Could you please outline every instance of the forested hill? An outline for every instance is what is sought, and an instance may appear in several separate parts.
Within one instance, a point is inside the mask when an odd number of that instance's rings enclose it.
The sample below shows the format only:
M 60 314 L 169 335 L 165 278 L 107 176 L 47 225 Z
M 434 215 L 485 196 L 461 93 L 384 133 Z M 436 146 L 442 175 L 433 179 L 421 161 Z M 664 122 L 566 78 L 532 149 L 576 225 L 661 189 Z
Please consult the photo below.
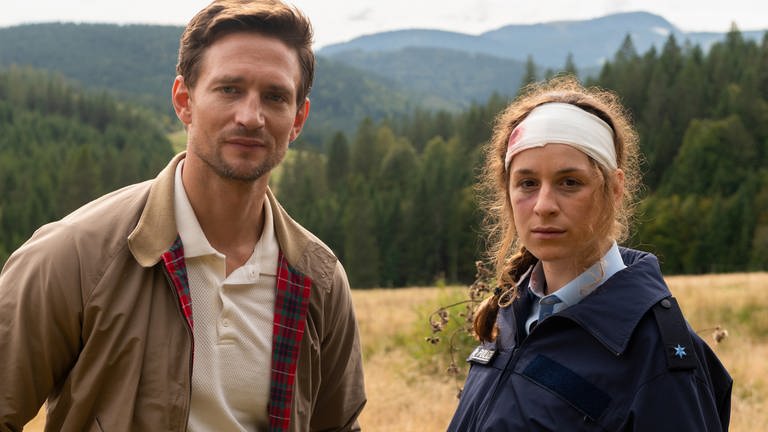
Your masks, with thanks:
M 106 89 L 124 99 L 149 107 L 159 114 L 168 127 L 179 127 L 170 104 L 170 89 L 174 78 L 179 39 L 184 28 L 171 26 L 50 23 L 0 28 L 0 67 L 13 65 L 28 66 L 55 72 L 80 83 L 85 87 L 99 90 Z M 441 108 L 457 110 L 461 105 L 438 94 L 428 94 L 417 89 L 407 89 L 388 78 L 365 72 L 336 61 L 319 57 L 315 84 L 313 88 L 311 119 L 300 139 L 312 143 L 322 142 L 322 136 L 337 130 L 352 131 L 357 123 L 367 116 L 376 119 L 404 114 L 419 106 L 431 109 Z
M 646 161 L 643 167 L 647 186 L 629 245 L 658 254 L 666 274 L 768 270 L 768 36 L 756 43 L 734 30 L 707 52 L 696 46 L 682 46 L 671 36 L 661 49 L 639 53 L 629 38 L 590 84 L 615 89 L 631 111 L 640 135 L 640 145 Z M 460 114 L 420 112 L 399 121 L 362 123 L 350 138 L 340 133 L 328 139 L 325 154 L 303 152 L 286 164 L 278 188 L 280 199 L 291 213 L 322 237 L 340 255 L 355 287 L 417 285 L 472 280 L 483 239 L 473 186 L 479 162 L 480 146 L 489 139 L 491 121 L 508 99 L 495 97 Z
M 92 89 L 106 89 L 124 96 L 129 96 L 157 110 L 172 113 L 170 102 L 170 86 L 173 80 L 181 27 L 149 25 L 132 25 L 49 23 L 0 28 L 0 66 L 18 65 L 53 71 Z
M 151 178 L 165 165 L 173 153 L 170 143 L 157 123 L 150 116 L 134 107 L 120 103 L 104 92 L 85 92 L 69 84 L 62 78 L 29 69 L 0 69 L 0 263 L 40 225 L 59 218 L 95 197 L 136 181 Z
M 342 259 L 355 287 L 417 285 L 471 281 L 483 241 L 473 187 L 482 143 L 489 139 L 491 119 L 510 99 L 497 94 L 469 105 L 465 111 L 418 108 L 418 102 L 444 104 L 440 94 L 395 91 L 396 85 L 346 66 L 333 70 L 327 64 L 339 64 L 320 59 L 310 122 L 322 126 L 310 136 L 315 145 L 295 154 L 284 163 L 275 189 L 292 215 L 325 240 Z M 630 245 L 657 253 L 667 274 L 768 270 L 768 35 L 756 41 L 735 30 L 707 49 L 669 37 L 662 46 L 639 52 L 629 37 L 589 83 L 616 90 L 633 114 L 639 133 L 647 187 Z M 154 176 L 173 152 L 156 117 L 139 110 L 128 99 L 101 92 L 85 91 L 62 80 L 36 71 L 0 66 L 0 259 L 4 258 L 40 224 L 52 220 L 99 194 L 140 179 Z M 542 78 L 534 63 L 528 61 L 521 82 Z M 437 77 L 451 74 L 446 66 L 429 72 Z
M 440 109 L 456 112 L 469 108 L 473 103 L 483 103 L 494 93 L 513 95 L 531 64 L 538 78 L 565 69 L 575 70 L 583 77 L 597 75 L 601 61 L 611 57 L 627 34 L 631 34 L 639 51 L 644 52 L 652 46 L 659 50 L 668 36 L 673 36 L 681 44 L 700 44 L 705 54 L 713 42 L 723 40 L 724 34 L 684 33 L 659 16 L 639 12 L 613 15 L 590 20 L 507 26 L 476 36 L 428 30 L 406 30 L 370 35 L 319 50 L 316 80 L 312 95 L 312 114 L 300 141 L 318 148 L 325 136 L 339 130 L 349 133 L 366 117 L 377 120 L 411 114 L 415 108 Z M 169 103 L 170 86 L 174 76 L 178 43 L 183 28 L 179 26 L 48 23 L 0 28 L 0 66 L 19 65 L 54 71 L 79 82 L 89 88 L 108 89 L 123 98 L 150 107 L 162 115 L 168 127 L 179 127 Z M 763 33 L 754 31 L 743 35 L 750 40 L 759 40 Z

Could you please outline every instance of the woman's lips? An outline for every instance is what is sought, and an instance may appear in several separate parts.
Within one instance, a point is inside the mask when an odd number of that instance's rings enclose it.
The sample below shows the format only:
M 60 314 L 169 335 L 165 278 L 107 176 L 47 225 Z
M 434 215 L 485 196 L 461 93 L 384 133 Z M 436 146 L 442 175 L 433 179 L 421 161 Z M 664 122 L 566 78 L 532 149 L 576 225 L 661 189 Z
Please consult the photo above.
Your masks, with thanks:
M 532 228 L 531 232 L 534 237 L 542 239 L 550 239 L 559 237 L 565 234 L 566 230 L 556 227 L 537 227 L 533 229 Z

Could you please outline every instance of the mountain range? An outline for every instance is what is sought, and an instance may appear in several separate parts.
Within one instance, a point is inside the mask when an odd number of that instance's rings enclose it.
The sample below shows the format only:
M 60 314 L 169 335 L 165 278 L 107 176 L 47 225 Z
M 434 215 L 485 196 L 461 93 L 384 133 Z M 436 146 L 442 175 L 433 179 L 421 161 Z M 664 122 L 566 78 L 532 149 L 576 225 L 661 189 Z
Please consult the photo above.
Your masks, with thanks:
M 653 47 L 660 48 L 669 36 L 674 36 L 678 42 L 699 45 L 705 52 L 713 43 L 723 39 L 723 33 L 709 32 L 687 32 L 678 28 L 661 16 L 645 12 L 625 12 L 587 20 L 553 22 L 523 25 L 509 25 L 476 35 L 436 30 L 414 29 L 391 31 L 358 37 L 347 42 L 329 45 L 319 50 L 319 55 L 344 59 L 351 51 L 371 54 L 394 53 L 410 48 L 428 48 L 447 49 L 474 54 L 481 54 L 524 62 L 530 55 L 536 64 L 545 68 L 555 68 L 562 67 L 568 54 L 572 55 L 576 65 L 581 68 L 599 67 L 605 61 L 611 59 L 625 37 L 630 36 L 638 52 L 642 53 Z M 755 40 L 763 36 L 764 31 L 741 32 L 745 38 Z
M 581 75 L 596 74 L 603 62 L 612 58 L 626 36 L 630 35 L 637 52 L 642 54 L 653 47 L 659 49 L 671 35 L 680 44 L 700 45 L 705 51 L 712 43 L 723 39 L 724 33 L 688 33 L 678 29 L 661 16 L 643 12 L 610 15 L 592 20 L 555 22 L 530 25 L 510 25 L 478 35 L 432 30 L 416 29 L 386 32 L 359 37 L 347 42 L 324 47 L 318 51 L 317 79 L 313 88 L 312 118 L 302 137 L 318 144 L 332 130 L 351 132 L 364 117 L 376 119 L 405 114 L 416 108 L 456 111 L 464 109 L 474 102 L 484 103 L 491 94 L 514 95 L 522 81 L 528 60 L 535 62 L 539 77 L 562 70 L 570 54 Z M 87 87 L 111 91 L 155 110 L 166 121 L 174 125 L 169 100 L 170 86 L 175 74 L 176 51 L 182 27 L 169 26 L 50 23 L 0 28 L 0 68 L 12 64 L 53 71 Z M 764 31 L 743 32 L 745 38 L 754 40 L 763 37 Z

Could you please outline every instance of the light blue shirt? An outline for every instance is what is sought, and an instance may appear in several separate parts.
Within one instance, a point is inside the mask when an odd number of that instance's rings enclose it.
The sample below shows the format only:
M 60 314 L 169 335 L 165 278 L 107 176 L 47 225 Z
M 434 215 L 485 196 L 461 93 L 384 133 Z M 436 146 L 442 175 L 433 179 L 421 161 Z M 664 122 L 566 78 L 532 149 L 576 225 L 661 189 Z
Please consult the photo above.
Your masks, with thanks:
M 613 275 L 627 266 L 623 262 L 617 243 L 613 242 L 606 254 L 588 269 L 559 289 L 555 292 L 548 295 L 544 294 L 546 283 L 541 262 L 537 263 L 532 270 L 528 288 L 540 301 L 535 302 L 530 315 L 526 321 L 526 332 L 530 333 L 532 323 L 538 319 L 542 300 L 555 295 L 562 301 L 554 305 L 554 314 L 580 302 Z

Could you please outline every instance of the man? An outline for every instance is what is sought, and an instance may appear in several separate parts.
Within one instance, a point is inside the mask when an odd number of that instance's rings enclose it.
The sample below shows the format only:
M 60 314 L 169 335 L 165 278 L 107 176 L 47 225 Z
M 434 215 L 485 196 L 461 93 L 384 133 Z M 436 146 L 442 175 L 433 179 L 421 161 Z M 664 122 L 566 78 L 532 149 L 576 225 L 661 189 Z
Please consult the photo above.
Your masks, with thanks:
M 41 227 L 7 262 L 0 279 L 0 431 L 20 430 L 47 398 L 47 429 L 61 431 L 104 430 L 108 431 L 353 430 L 365 401 L 359 339 L 346 276 L 340 263 L 325 245 L 291 219 L 277 202 L 267 186 L 270 171 L 283 160 L 288 144 L 299 135 L 310 110 L 308 95 L 314 72 L 310 22 L 298 11 L 276 0 L 223 0 L 212 3 L 193 18 L 182 36 L 171 101 L 188 134 L 187 152 L 176 156 L 156 179 L 119 190 L 94 201 L 57 222 Z

